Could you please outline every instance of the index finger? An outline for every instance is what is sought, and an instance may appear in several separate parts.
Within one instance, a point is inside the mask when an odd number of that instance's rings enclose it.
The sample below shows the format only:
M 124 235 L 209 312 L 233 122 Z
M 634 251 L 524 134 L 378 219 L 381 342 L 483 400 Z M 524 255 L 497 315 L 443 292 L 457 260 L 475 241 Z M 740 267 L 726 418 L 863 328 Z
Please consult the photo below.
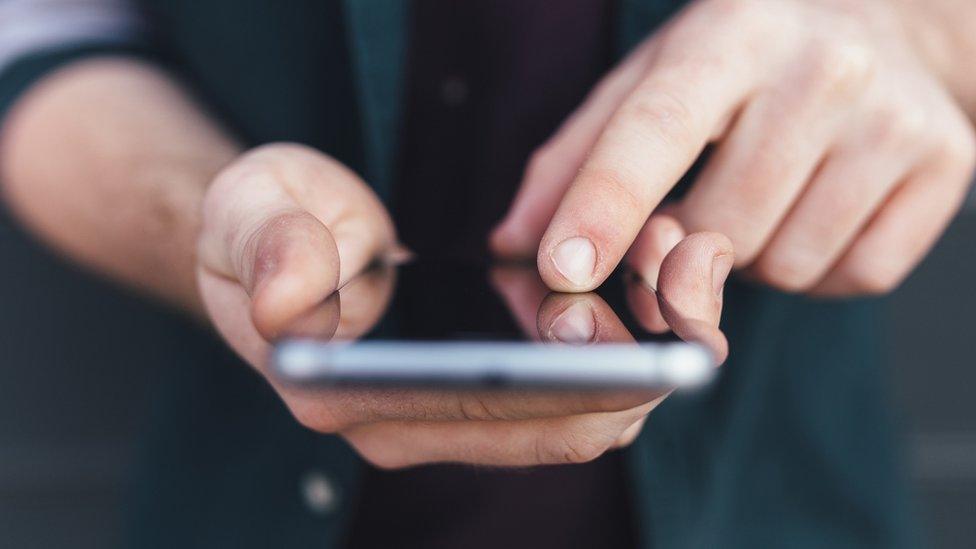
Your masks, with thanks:
M 737 109 L 751 90 L 756 79 L 738 54 L 711 45 L 676 48 L 679 40 L 673 39 L 663 47 L 644 80 L 623 102 L 607 125 L 580 171 L 563 198 L 540 244 L 537 264 L 547 285 L 558 291 L 588 291 L 599 285 L 619 263 L 649 215 L 695 160 L 714 133 Z

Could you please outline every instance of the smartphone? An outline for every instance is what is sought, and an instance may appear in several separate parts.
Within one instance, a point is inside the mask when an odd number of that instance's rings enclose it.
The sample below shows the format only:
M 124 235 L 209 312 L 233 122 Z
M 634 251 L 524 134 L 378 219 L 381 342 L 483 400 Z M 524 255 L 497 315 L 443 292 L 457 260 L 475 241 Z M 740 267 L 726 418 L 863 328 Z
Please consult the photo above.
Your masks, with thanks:
M 563 294 L 548 291 L 533 267 L 484 265 L 472 263 L 414 260 L 404 265 L 376 267 L 353 279 L 324 303 L 295 322 L 295 326 L 273 346 L 272 373 L 283 382 L 308 386 L 341 387 L 407 387 L 491 389 L 675 389 L 701 387 L 710 381 L 717 371 L 714 359 L 704 347 L 668 336 L 653 335 L 642 328 L 634 315 L 642 300 L 633 298 L 641 281 L 620 276 L 611 277 L 597 293 Z M 552 328 L 559 322 L 567 323 L 571 341 L 561 341 Z M 572 320 L 559 319 L 568 314 L 575 315 Z

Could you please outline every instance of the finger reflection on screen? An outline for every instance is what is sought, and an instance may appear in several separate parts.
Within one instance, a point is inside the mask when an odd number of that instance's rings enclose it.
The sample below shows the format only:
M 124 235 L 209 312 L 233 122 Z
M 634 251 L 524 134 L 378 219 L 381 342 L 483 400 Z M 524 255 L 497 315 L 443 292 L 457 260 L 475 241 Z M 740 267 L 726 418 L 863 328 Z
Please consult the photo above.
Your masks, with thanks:
M 337 292 L 318 305 L 298 317 L 283 334 L 283 338 L 307 338 L 322 341 L 353 341 L 367 333 L 380 321 L 390 304 L 396 281 L 396 267 L 389 265 L 382 265 L 373 268 L 352 279 Z

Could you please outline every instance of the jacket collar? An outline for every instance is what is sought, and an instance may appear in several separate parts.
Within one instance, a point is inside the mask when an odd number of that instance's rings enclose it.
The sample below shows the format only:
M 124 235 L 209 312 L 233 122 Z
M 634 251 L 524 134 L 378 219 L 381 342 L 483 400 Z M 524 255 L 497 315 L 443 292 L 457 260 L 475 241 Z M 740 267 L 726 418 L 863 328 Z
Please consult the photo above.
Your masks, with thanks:
M 344 7 L 354 71 L 354 84 L 358 95 L 367 170 L 363 175 L 385 201 L 390 197 L 394 172 L 395 156 L 399 143 L 401 109 L 407 36 L 407 2 L 396 0 L 345 0 Z

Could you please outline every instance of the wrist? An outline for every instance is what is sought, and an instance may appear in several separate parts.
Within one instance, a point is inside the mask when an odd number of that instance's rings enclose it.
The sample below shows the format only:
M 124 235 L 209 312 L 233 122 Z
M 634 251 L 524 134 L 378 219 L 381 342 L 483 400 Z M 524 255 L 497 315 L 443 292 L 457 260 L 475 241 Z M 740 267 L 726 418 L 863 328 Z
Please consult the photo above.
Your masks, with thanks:
M 196 285 L 196 241 L 200 228 L 202 198 L 214 175 L 237 154 L 237 146 L 191 102 L 180 87 L 162 71 L 150 65 L 128 59 L 109 57 L 83 60 L 64 66 L 40 79 L 19 99 L 5 118 L 0 149 L 4 199 L 29 230 L 63 254 L 88 267 L 194 312 L 202 311 Z
M 152 205 L 147 210 L 149 214 L 134 212 L 139 218 L 125 224 L 142 231 L 147 245 L 143 253 L 135 258 L 143 262 L 139 269 L 143 273 L 137 277 L 151 290 L 172 302 L 180 308 L 195 314 L 202 314 L 204 310 L 197 283 L 197 244 L 202 227 L 202 212 L 204 196 L 216 174 L 236 157 L 238 151 L 229 147 L 212 147 L 198 158 L 184 159 L 178 164 L 163 163 L 146 166 L 134 175 L 133 182 L 142 188 L 151 189 Z

